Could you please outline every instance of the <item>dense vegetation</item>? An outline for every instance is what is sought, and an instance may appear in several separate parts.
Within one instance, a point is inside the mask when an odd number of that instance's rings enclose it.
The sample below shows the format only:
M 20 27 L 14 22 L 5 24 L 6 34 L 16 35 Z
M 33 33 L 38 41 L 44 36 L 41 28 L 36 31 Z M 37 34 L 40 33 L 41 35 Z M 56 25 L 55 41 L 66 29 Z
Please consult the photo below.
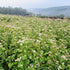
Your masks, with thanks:
M 37 17 L 44 18 L 46 18 L 57 19 L 57 18 L 62 19 L 66 18 L 63 14 L 54 16 L 42 16 L 41 14 L 37 14 Z M 67 19 L 70 19 L 68 16 Z
M 28 14 L 31 15 L 33 14 L 29 12 L 28 13 L 26 9 L 18 8 L 6 7 L 8 8 L 2 7 L 0 7 L 0 14 L 4 14 L 17 15 L 23 15 L 24 16 Z
M 53 21 L 52 19 L 43 19 L 35 17 L 28 17 L 14 16 L 4 15 L 0 15 L 0 70 L 70 70 L 70 20 L 65 19 L 61 20 L 62 19 L 57 19 Z

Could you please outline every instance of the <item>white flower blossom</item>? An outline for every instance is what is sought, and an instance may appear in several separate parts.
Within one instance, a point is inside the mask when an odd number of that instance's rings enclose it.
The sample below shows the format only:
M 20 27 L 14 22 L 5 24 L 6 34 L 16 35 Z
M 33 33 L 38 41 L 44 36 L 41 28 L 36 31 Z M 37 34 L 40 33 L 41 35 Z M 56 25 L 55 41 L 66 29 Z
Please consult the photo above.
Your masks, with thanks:
M 33 52 L 36 52 L 34 49 Z
M 19 49 L 16 50 L 19 51 Z
M 66 56 L 62 55 L 61 58 L 66 59 Z
M 40 42 L 38 39 L 37 42 Z
M 3 46 L 0 42 L 0 48 L 4 47 Z
M 63 68 L 60 66 L 59 65 L 58 70 L 61 70 Z
M 20 43 L 21 46 L 24 44 Z
M 64 65 L 64 62 L 61 64 Z
M 20 40 L 16 43 L 24 43 L 25 40 Z
M 32 59 L 32 56 L 30 56 L 30 59 Z
M 39 33 L 39 36 L 43 35 L 41 34 L 43 33 Z
M 15 60 L 16 61 L 20 61 L 21 59 L 21 57 L 20 57 Z
M 33 67 L 33 64 L 30 64 L 31 67 Z
M 19 65 L 22 67 L 24 65 Z

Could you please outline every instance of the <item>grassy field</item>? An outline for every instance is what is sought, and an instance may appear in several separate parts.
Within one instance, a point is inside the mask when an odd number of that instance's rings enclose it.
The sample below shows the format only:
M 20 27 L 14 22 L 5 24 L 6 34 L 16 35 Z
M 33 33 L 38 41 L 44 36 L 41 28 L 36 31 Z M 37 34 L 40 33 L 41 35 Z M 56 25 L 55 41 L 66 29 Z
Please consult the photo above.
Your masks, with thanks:
M 60 20 L 62 19 L 55 19 L 55 20 L 43 18 L 42 20 L 42 18 L 32 17 L 15 16 L 10 15 L 0 15 L 0 70 L 70 70 L 70 20 L 66 19 Z

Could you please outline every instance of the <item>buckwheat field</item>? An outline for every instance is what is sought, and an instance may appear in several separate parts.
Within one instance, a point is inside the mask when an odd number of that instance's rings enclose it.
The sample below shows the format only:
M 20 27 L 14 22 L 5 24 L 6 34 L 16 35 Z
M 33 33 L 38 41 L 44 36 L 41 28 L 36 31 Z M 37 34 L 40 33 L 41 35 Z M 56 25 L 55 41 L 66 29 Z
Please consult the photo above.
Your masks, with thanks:
M 17 16 L 13 15 L 15 16 L 9 15 L 0 15 L 0 70 L 70 70 L 70 20 L 66 19 L 52 19 L 46 18 L 30 17 Z

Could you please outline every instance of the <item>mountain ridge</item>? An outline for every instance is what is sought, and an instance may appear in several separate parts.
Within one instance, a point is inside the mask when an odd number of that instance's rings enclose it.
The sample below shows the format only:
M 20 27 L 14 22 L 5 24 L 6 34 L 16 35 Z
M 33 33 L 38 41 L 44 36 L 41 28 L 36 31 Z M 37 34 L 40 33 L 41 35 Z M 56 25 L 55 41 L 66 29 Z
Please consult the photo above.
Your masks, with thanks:
M 64 16 L 69 17 L 70 15 L 70 6 L 58 6 L 60 7 L 56 7 L 44 8 L 37 8 L 31 9 L 27 9 L 28 11 L 36 14 L 40 14 L 44 16 L 54 16 L 63 14 Z

